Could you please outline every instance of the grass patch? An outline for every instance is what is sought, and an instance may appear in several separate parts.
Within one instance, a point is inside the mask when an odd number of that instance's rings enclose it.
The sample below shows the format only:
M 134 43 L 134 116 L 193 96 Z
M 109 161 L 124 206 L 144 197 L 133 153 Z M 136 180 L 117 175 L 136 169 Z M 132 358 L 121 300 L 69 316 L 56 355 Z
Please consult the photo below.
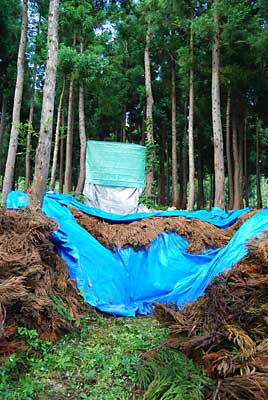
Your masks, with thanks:
M 143 352 L 159 345 L 161 341 L 167 334 L 167 330 L 160 327 L 153 318 L 109 318 L 97 315 L 93 317 L 83 318 L 81 332 L 65 336 L 55 345 L 41 342 L 33 331 L 22 330 L 27 344 L 26 348 L 21 352 L 11 355 L 4 365 L 0 366 L 0 399 L 5 400 L 34 400 L 69 399 L 125 400 L 130 398 L 132 390 L 138 380 L 138 373 L 134 366 L 140 361 L 140 357 Z

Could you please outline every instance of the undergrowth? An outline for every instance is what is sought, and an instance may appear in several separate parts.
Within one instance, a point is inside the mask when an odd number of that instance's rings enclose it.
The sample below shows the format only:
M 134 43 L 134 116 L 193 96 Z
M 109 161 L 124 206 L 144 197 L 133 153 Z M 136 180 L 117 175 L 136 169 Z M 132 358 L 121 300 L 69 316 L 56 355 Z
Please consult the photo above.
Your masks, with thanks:
M 142 353 L 147 350 L 159 345 L 161 341 L 167 334 L 167 330 L 159 327 L 158 323 L 152 318 L 108 318 L 97 314 L 94 316 L 84 317 L 82 321 L 82 327 L 79 333 L 71 334 L 62 337 L 54 346 L 49 342 L 42 342 L 38 337 L 36 331 L 19 328 L 19 338 L 25 340 L 26 346 L 20 352 L 11 355 L 5 363 L 0 366 L 0 400 L 46 400 L 57 399 L 124 400 L 132 398 L 131 392 L 138 379 L 137 371 L 134 367 L 139 361 Z
M 207 377 L 205 377 L 201 370 L 196 367 L 193 362 L 180 352 L 172 349 L 163 348 L 152 357 L 146 360 L 142 361 L 137 370 L 139 382 L 144 391 L 143 400 L 201 400 L 205 399 L 205 388 L 213 384 Z
M 169 350 L 161 350 L 152 358 L 146 361 L 142 359 L 142 354 L 158 347 L 169 331 L 160 327 L 157 321 L 152 318 L 119 318 L 105 317 L 96 313 L 82 318 L 82 326 L 80 332 L 63 336 L 54 346 L 50 341 L 44 342 L 40 340 L 36 331 L 18 327 L 18 337 L 26 342 L 23 349 L 10 356 L 4 364 L 0 365 L 0 400 L 62 400 L 67 399 L 78 400 L 82 399 L 89 400 L 197 400 L 203 399 L 204 386 L 209 382 L 190 360 L 177 351 Z

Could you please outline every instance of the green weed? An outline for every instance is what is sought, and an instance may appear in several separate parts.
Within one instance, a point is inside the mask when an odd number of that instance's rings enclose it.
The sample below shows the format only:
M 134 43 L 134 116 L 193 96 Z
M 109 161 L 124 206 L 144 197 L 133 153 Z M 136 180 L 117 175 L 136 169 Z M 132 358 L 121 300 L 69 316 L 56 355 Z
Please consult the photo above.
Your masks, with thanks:
M 192 361 L 188 359 L 180 352 L 176 350 L 168 349 L 163 348 L 151 358 L 140 363 L 137 366 L 138 379 L 142 388 L 145 392 L 142 400 L 200 400 L 204 399 L 204 387 L 211 383 L 209 379 L 203 375 L 202 371 L 195 366 Z
M 0 399 L 5 400 L 43 400 L 55 398 L 60 399 L 117 400 L 127 400 L 138 378 L 135 366 L 143 352 L 159 345 L 161 341 L 167 334 L 167 330 L 160 328 L 157 322 L 152 318 L 109 318 L 97 315 L 83 318 L 81 331 L 77 333 L 65 336 L 54 346 L 46 344 L 42 347 L 42 343 L 35 331 L 31 331 L 20 328 L 20 335 L 28 343 L 24 352 L 11 355 L 2 368 L 0 376 Z

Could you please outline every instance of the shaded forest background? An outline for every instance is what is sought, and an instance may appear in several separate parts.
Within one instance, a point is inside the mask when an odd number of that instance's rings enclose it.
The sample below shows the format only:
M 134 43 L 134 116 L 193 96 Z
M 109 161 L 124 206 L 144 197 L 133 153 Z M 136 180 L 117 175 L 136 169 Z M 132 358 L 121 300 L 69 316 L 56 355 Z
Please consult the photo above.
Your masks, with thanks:
M 84 160 L 82 141 L 85 134 L 87 139 L 120 141 L 147 145 L 147 177 L 151 175 L 151 187 L 145 189 L 150 201 L 183 209 L 208 208 L 219 204 L 215 200 L 215 177 L 219 171 L 215 159 L 215 135 L 213 124 L 212 87 L 213 65 L 218 69 L 224 168 L 224 206 L 228 208 L 259 207 L 266 205 L 268 169 L 268 112 L 268 4 L 266 0 L 216 0 L 212 1 L 174 0 L 107 1 L 61 0 L 59 10 L 59 44 L 50 174 L 46 187 L 60 191 L 82 193 L 84 179 L 80 171 Z M 23 91 L 13 188 L 28 189 L 32 180 L 39 133 L 46 59 L 48 16 L 48 1 L 28 0 L 28 20 Z M 22 4 L 21 0 L 2 0 L 0 11 L 0 100 L 1 114 L 0 137 L 0 175 L 3 180 L 8 150 L 17 73 L 17 60 L 21 29 Z M 213 64 L 212 55 L 215 48 L 220 56 L 220 65 Z

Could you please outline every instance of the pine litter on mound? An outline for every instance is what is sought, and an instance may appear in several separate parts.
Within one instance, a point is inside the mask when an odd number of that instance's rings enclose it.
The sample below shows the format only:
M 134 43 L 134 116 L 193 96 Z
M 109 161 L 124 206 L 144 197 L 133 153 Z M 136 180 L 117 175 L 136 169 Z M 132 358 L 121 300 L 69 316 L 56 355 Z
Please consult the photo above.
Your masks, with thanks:
M 49 236 L 58 228 L 55 222 L 40 212 L 26 210 L 20 211 L 0 210 L 0 355 L 8 356 L 24 343 L 12 339 L 19 325 L 31 329 L 36 329 L 42 339 L 56 340 L 62 333 L 79 326 L 81 306 L 74 281 L 68 278 L 68 270 L 66 264 L 57 253 Z
M 155 303 L 154 313 L 158 321 L 164 326 L 170 328 L 170 334 L 163 344 L 171 348 L 179 349 L 207 370 L 209 376 L 218 380 L 217 388 L 211 398 L 223 400 L 263 400 L 268 398 L 268 242 L 268 233 L 266 231 L 248 243 L 250 254 L 242 260 L 226 274 L 222 274 L 215 278 L 207 288 L 203 296 L 180 310 L 176 307 Z
M 143 248 L 148 248 L 150 244 L 157 236 L 163 232 L 174 232 L 182 236 L 189 241 L 187 248 L 188 253 L 198 254 L 209 248 L 221 248 L 225 247 L 235 233 L 244 222 L 260 210 L 255 210 L 247 213 L 237 220 L 236 224 L 225 230 L 217 227 L 207 222 L 193 218 L 179 217 L 150 217 L 128 223 L 111 223 L 99 218 L 91 216 L 72 207 L 68 207 L 78 223 L 107 248 L 114 250 L 114 245 L 118 248 L 127 247 L 132 247 L 136 250 Z

